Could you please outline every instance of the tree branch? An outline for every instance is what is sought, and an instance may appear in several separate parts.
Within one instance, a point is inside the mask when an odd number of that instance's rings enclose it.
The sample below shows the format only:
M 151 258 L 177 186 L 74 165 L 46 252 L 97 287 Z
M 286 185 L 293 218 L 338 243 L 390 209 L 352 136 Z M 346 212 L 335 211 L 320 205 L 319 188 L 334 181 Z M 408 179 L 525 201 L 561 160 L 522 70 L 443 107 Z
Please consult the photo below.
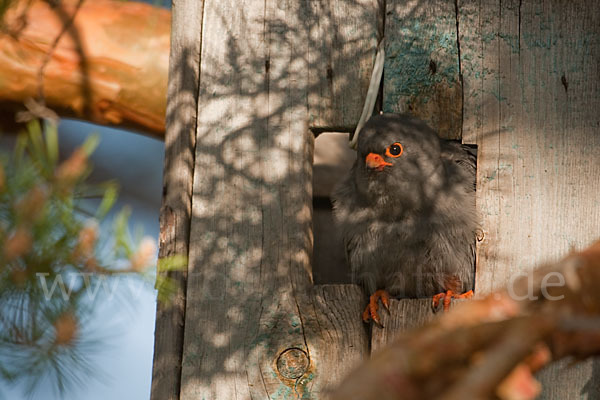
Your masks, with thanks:
M 141 3 L 106 0 L 83 1 L 79 0 L 64 0 L 57 2 L 46 0 L 17 0 L 4 15 L 0 31 L 0 108 L 18 111 L 27 99 L 34 98 L 63 116 L 82 119 L 101 124 L 131 128 L 162 137 L 164 133 L 170 30 L 170 11 Z
M 550 361 L 570 356 L 581 359 L 600 353 L 600 265 L 600 241 L 585 250 L 571 254 L 559 262 L 541 267 L 528 276 L 517 280 L 513 285 L 479 300 L 463 302 L 424 327 L 404 334 L 357 369 L 331 394 L 330 399 L 360 398 L 365 399 L 437 399 L 450 400 L 499 398 L 504 399 L 521 399 L 534 398 L 541 389 L 532 374 Z M 527 293 L 528 288 L 534 289 L 526 299 L 514 295 Z

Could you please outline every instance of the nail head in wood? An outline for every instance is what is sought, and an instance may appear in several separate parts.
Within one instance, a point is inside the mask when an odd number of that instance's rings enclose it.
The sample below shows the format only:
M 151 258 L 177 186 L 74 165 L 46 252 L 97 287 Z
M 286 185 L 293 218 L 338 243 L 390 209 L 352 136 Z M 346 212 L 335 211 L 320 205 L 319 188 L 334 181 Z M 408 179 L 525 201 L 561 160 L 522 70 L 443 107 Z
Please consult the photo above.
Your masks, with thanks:
M 483 230 L 479 229 L 476 232 L 476 237 L 478 242 L 482 242 L 484 240 L 485 236 L 485 234 Z

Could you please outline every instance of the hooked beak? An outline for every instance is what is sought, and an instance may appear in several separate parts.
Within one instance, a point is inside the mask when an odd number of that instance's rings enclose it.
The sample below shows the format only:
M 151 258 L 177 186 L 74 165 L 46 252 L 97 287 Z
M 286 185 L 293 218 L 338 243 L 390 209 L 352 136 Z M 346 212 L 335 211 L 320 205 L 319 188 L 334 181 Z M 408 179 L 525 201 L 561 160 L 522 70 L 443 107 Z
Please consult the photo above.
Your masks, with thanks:
M 387 166 L 392 166 L 392 164 L 387 162 L 383 159 L 383 157 L 378 154 L 374 153 L 369 153 L 366 158 L 365 161 L 367 168 L 372 169 L 370 170 L 383 171 L 386 165 Z

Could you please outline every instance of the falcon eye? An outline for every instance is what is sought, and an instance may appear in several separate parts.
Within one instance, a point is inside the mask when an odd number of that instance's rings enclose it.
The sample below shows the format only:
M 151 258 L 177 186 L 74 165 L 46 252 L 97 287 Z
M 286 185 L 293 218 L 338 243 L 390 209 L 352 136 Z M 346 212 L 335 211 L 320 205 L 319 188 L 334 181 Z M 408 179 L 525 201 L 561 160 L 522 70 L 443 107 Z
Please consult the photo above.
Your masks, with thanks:
M 389 146 L 386 150 L 385 155 L 394 158 L 401 156 L 403 152 L 403 148 L 401 144 L 397 142 Z

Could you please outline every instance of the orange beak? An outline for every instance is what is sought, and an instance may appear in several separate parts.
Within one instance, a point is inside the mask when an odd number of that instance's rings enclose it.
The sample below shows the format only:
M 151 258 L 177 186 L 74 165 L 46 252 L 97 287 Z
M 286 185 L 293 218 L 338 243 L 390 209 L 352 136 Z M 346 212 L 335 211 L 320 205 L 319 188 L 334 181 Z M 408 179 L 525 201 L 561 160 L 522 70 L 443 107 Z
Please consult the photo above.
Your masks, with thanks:
M 392 164 L 387 162 L 383 159 L 383 157 L 378 154 L 374 153 L 369 153 L 367 156 L 365 161 L 366 163 L 367 168 L 378 171 L 383 171 L 386 165 L 387 166 L 392 166 Z

